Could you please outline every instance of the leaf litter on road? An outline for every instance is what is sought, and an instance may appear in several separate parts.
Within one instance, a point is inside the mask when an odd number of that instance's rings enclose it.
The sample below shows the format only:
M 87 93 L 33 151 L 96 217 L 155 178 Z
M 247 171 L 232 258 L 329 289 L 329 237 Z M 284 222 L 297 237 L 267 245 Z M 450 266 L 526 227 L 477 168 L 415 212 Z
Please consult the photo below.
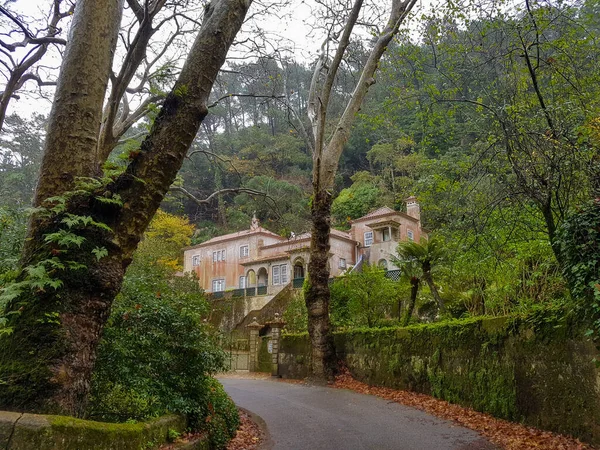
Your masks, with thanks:
M 503 449 L 510 450 L 592 450 L 592 447 L 574 438 L 499 419 L 487 414 L 475 411 L 469 408 L 457 405 L 423 394 L 383 387 L 372 386 L 354 379 L 347 370 L 343 370 L 337 377 L 332 387 L 336 388 L 347 389 L 364 394 L 373 395 L 405 405 L 419 409 L 440 418 L 453 421 L 460 425 L 478 432 Z

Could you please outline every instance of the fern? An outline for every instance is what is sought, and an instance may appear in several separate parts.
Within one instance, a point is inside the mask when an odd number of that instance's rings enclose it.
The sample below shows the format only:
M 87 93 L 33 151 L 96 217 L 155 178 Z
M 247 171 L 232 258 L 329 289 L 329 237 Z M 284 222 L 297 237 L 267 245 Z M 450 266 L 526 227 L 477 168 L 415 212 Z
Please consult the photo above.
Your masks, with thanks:
M 106 256 L 108 256 L 108 250 L 104 247 L 95 247 L 92 251 L 98 261 L 102 258 Z
M 55 243 L 64 248 L 70 248 L 74 246 L 79 248 L 84 241 L 86 240 L 85 237 L 75 234 L 66 230 L 60 230 L 54 233 L 47 234 L 44 239 L 45 243 Z

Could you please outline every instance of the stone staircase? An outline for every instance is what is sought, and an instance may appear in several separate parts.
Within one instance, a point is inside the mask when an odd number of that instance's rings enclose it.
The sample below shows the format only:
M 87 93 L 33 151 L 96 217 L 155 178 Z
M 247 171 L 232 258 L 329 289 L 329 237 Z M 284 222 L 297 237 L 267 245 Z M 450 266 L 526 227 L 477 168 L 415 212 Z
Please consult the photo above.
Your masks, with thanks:
M 292 300 L 295 294 L 295 290 L 291 282 L 290 282 L 262 308 L 260 309 L 250 311 L 234 328 L 235 331 L 243 332 L 247 329 L 246 326 L 248 325 L 256 318 L 259 323 L 264 324 L 267 322 L 272 321 L 275 317 L 275 313 L 282 315 Z

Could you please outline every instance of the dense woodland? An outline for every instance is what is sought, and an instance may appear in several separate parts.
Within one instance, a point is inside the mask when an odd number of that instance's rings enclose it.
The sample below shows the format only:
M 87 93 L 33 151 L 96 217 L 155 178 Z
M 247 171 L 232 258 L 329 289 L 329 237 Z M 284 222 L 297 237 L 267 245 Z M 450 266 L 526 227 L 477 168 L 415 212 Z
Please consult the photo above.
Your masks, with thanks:
M 401 211 L 405 197 L 416 195 L 421 203 L 424 226 L 444 242 L 446 257 L 434 269 L 443 296 L 463 314 L 503 314 L 533 305 L 564 300 L 567 292 L 551 242 L 558 240 L 557 232 L 570 213 L 593 197 L 600 132 L 598 81 L 600 77 L 597 3 L 541 4 L 532 9 L 510 9 L 505 12 L 447 10 L 418 20 L 418 32 L 406 30 L 388 52 L 342 157 L 332 212 L 335 226 L 344 230 L 349 221 L 385 204 Z M 254 211 L 265 227 L 283 235 L 310 230 L 311 156 L 290 115 L 305 115 L 312 68 L 308 63 L 265 57 L 252 62 L 234 64 L 219 76 L 213 94 L 214 102 L 163 210 L 188 217 L 197 227 L 191 242 L 198 243 L 215 235 L 247 228 Z M 30 204 L 44 140 L 44 115 L 28 118 L 8 116 L 2 138 L 1 195 L 4 233 L 20 234 L 9 223 L 24 224 L 20 214 Z M 341 72 L 332 107 L 334 117 L 344 105 L 370 42 L 355 41 Z M 112 154 L 113 163 L 122 164 L 147 131 L 152 115 L 129 131 L 131 137 Z M 14 260 L 16 239 L 2 239 L 4 265 Z M 224 194 L 204 200 L 222 189 Z
M 399 249 L 397 257 L 403 272 L 400 290 L 377 270 L 368 269 L 332 286 L 331 317 L 337 327 L 388 325 L 481 315 L 505 315 L 548 306 L 575 307 L 579 293 L 592 299 L 600 296 L 592 286 L 597 272 L 598 198 L 600 181 L 600 4 L 593 0 L 580 2 L 529 2 L 461 8 L 451 5 L 426 14 L 417 13 L 387 51 L 343 153 L 335 183 L 332 217 L 335 228 L 348 229 L 348 222 L 383 204 L 401 211 L 406 197 L 414 194 L 420 202 L 423 225 L 433 237 L 431 241 Z M 165 212 L 154 223 L 162 232 L 147 236 L 126 277 L 103 348 L 124 349 L 127 335 L 116 332 L 127 312 L 140 315 L 138 305 L 158 302 L 152 292 L 174 289 L 166 280 L 178 269 L 178 251 L 172 244 L 200 243 L 216 235 L 247 228 L 254 212 L 264 227 L 285 236 L 310 231 L 312 157 L 296 118 L 306 116 L 314 64 L 274 54 L 229 64 L 219 75 L 213 88 L 209 112 L 161 209 Z M 7 116 L 0 137 L 0 275 L 0 286 L 9 282 L 18 261 L 43 150 L 46 119 L 44 110 L 32 117 Z M 372 42 L 367 37 L 353 40 L 339 73 L 329 112 L 332 118 L 342 114 Z M 130 163 L 158 115 L 158 105 L 127 132 L 105 165 L 116 171 Z M 109 390 L 130 389 L 111 379 L 108 356 L 128 359 L 114 350 L 100 355 L 96 385 Z M 174 308 L 164 310 L 165 316 L 182 310 L 190 321 L 177 332 L 186 333 L 199 322 L 206 304 L 200 302 L 190 310 L 178 303 L 177 294 L 169 293 Z M 305 308 L 301 300 L 293 304 L 286 317 L 292 331 L 306 330 Z M 162 287 L 151 288 L 145 301 L 139 296 L 149 272 Z M 222 367 L 222 356 L 217 351 L 200 371 L 215 371 Z M 124 404 L 121 399 L 110 405 L 94 403 L 99 416 L 111 416 L 110 408 Z M 586 250 L 591 259 L 573 269 L 576 281 L 566 273 Z M 170 81 L 167 69 L 152 89 L 166 91 Z M 587 229 L 586 246 L 574 247 L 572 236 Z M 131 404 L 143 411 L 125 413 L 142 416 L 149 406 L 136 396 Z M 140 354 L 147 355 L 146 342 L 140 337 Z M 186 296 L 194 287 L 181 281 Z M 183 230 L 180 241 L 171 230 Z M 183 219 L 165 227 L 163 221 Z M 159 270 L 155 266 L 156 260 L 166 262 Z M 160 334 L 160 330 L 146 330 L 150 335 Z M 149 366 L 165 361 L 147 361 Z

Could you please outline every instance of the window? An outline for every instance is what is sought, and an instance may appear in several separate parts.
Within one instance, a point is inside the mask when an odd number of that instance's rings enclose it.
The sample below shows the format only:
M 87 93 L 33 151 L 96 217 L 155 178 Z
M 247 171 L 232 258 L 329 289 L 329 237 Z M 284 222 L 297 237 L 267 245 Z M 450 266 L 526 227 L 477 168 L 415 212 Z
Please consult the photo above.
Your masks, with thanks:
M 246 277 L 244 276 L 240 276 L 239 279 L 239 288 L 241 289 L 245 289 L 246 287 Z
M 389 241 L 391 240 L 391 236 L 390 229 L 388 228 L 384 228 L 382 231 L 382 241 L 384 242 Z
M 221 292 L 225 290 L 225 280 L 223 279 L 214 279 L 212 282 L 212 291 L 215 292 Z
M 373 232 L 371 231 L 369 231 L 364 233 L 364 246 L 367 247 L 371 246 L 373 243 Z
M 408 240 L 413 241 L 414 241 L 414 235 L 413 231 L 409 229 L 408 231 L 407 229 L 407 234 Z
M 272 266 L 272 280 L 273 285 L 277 285 L 286 284 L 289 282 L 288 269 L 287 263 L 282 265 L 278 265 Z
M 344 258 L 340 258 L 339 261 L 339 268 L 341 269 L 345 269 L 346 267 L 346 260 Z
M 192 258 L 192 266 L 199 266 L 200 264 L 200 255 L 193 255 Z
M 225 261 L 225 250 L 221 250 L 213 252 L 213 262 L 224 261 Z
M 244 246 L 240 246 L 240 255 L 239 253 L 240 258 L 244 258 L 249 256 L 249 246 L 247 245 L 242 245 Z

